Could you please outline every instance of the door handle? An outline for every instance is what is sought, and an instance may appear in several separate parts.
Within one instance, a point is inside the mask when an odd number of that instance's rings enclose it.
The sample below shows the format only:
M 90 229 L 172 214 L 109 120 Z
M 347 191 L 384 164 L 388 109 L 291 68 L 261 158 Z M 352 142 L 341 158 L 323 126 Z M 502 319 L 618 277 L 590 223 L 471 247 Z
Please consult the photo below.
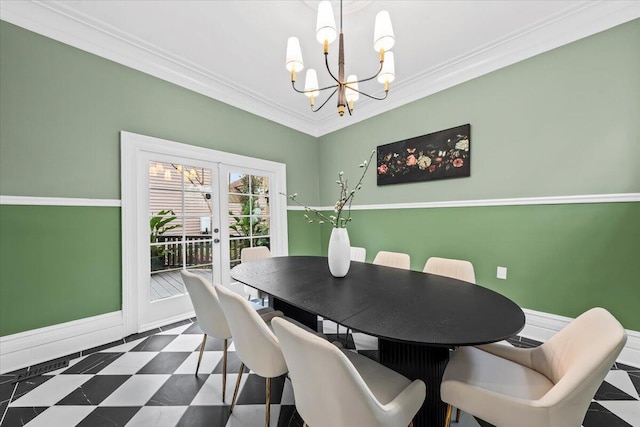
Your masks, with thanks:
M 220 241 L 220 239 L 216 238 L 212 241 L 215 243 L 219 243 Z

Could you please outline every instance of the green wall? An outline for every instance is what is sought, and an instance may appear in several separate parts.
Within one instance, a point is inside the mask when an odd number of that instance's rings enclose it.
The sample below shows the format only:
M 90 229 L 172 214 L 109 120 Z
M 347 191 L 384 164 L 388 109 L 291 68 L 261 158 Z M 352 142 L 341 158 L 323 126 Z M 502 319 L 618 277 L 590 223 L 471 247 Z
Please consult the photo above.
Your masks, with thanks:
M 318 200 L 318 162 L 301 162 L 300 159 L 318 159 L 319 146 L 314 138 L 156 78 L 41 36 L 4 22 L 0 22 L 0 194 L 4 196 L 28 196 L 103 199 L 120 199 L 120 131 L 124 130 L 209 148 L 286 163 L 288 180 L 309 195 L 314 203 Z M 4 205 L 0 213 L 0 336 L 115 311 L 121 308 L 120 208 L 18 206 Z M 319 239 L 308 229 L 312 246 L 318 246 Z
M 289 190 L 311 205 L 333 205 L 336 196 L 335 173 L 343 169 L 348 176 L 358 173 L 357 166 L 376 146 L 466 123 L 472 123 L 472 174 L 470 178 L 378 187 L 371 170 L 355 204 L 379 204 L 589 194 L 640 193 L 640 51 L 635 48 L 640 37 L 639 19 L 476 79 L 317 139 L 158 79 L 0 21 L 0 191 L 1 195 L 120 199 L 119 131 L 123 130 L 286 163 Z M 420 270 L 428 256 L 469 258 L 474 264 L 479 282 L 510 297 L 524 307 L 571 317 L 596 304 L 609 308 L 629 329 L 640 330 L 640 319 L 635 308 L 640 301 L 639 272 L 640 212 L 639 203 L 598 204 L 354 211 L 350 232 L 353 244 L 367 247 L 369 262 L 380 248 L 410 252 L 413 269 Z M 0 206 L 0 336 L 118 310 L 121 297 L 120 210 L 116 208 Z M 307 224 L 300 211 L 289 211 L 289 248 L 292 254 L 324 254 L 330 229 Z M 495 279 L 497 265 L 509 267 L 508 281 Z M 320 159 L 309 163 L 299 159 Z
M 370 170 L 361 191 L 356 196 L 355 205 L 601 194 L 640 193 L 640 19 L 529 59 L 356 124 L 321 138 L 321 206 L 332 206 L 337 199 L 336 173 L 341 170 L 354 181 L 360 175 L 357 166 L 376 146 L 467 123 L 471 124 L 472 177 L 376 187 L 375 172 Z M 428 256 L 440 256 L 472 260 L 479 283 L 512 297 L 521 307 L 572 317 L 598 304 L 611 310 L 627 328 L 640 331 L 640 203 L 628 203 L 354 211 L 349 229 L 352 245 L 367 247 L 369 261 L 382 249 L 410 253 L 414 270 L 421 270 Z M 509 268 L 507 281 L 495 279 L 497 265 Z M 323 254 L 326 250 L 330 228 L 322 229 Z

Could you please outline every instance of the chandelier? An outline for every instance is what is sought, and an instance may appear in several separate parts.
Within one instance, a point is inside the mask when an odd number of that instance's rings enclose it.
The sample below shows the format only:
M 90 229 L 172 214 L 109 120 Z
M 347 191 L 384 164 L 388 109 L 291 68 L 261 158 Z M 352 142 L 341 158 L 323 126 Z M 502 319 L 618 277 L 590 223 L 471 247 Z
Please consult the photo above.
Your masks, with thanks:
M 290 37 L 287 42 L 286 61 L 286 68 L 291 74 L 292 87 L 296 92 L 304 94 L 309 98 L 312 112 L 318 112 L 337 92 L 337 104 L 339 116 L 343 116 L 346 108 L 350 116 L 354 109 L 354 103 L 358 100 L 360 95 L 376 100 L 385 100 L 388 94 L 389 84 L 395 79 L 394 55 L 389 50 L 393 47 L 395 39 L 389 13 L 385 10 L 381 11 L 376 15 L 374 33 L 373 47 L 380 57 L 378 70 L 373 76 L 358 80 L 357 75 L 349 75 L 345 80 L 344 39 L 342 25 L 342 0 L 340 0 L 340 30 L 338 35 L 332 7 L 329 1 L 320 2 L 318 10 L 316 29 L 316 38 L 324 47 L 324 56 L 326 69 L 335 84 L 320 88 L 318 84 L 317 72 L 313 69 L 307 69 L 304 90 L 300 90 L 295 86 L 296 76 L 304 67 L 299 40 L 295 37 Z M 366 82 L 377 78 L 377 82 L 384 84 L 384 95 L 379 97 L 369 95 L 359 89 L 359 83 Z M 334 41 L 339 35 L 338 56 L 338 71 L 337 76 L 331 71 L 328 60 L 329 44 Z M 314 109 L 316 97 L 324 90 L 332 90 L 332 92 L 320 106 Z

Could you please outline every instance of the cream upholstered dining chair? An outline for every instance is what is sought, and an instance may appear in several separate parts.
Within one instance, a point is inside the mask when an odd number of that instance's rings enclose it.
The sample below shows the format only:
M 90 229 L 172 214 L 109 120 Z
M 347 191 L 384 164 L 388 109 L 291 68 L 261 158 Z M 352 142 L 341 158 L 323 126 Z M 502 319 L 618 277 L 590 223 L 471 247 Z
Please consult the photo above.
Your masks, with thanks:
M 241 251 L 241 263 L 249 262 L 250 261 L 268 258 L 272 256 L 269 248 L 265 246 L 259 246 L 255 247 L 243 248 Z M 249 295 L 249 300 L 253 296 L 262 300 L 264 306 L 264 301 L 267 296 L 266 292 L 260 291 L 245 285 L 244 288 L 246 294 Z
M 366 258 L 366 248 L 362 247 L 357 247 L 351 246 L 350 249 L 350 260 L 353 261 L 361 262 L 365 262 Z
M 461 348 L 453 353 L 444 373 L 441 388 L 442 400 L 499 427 L 517 425 L 521 427 L 580 427 L 592 399 L 626 342 L 626 331 L 609 312 L 602 308 L 594 308 L 582 314 L 546 342 L 535 348 L 522 349 L 500 344 Z M 451 405 L 447 412 L 447 427 L 451 412 Z
M 408 254 L 395 252 L 379 251 L 374 259 L 372 263 L 378 265 L 403 269 L 410 270 L 410 257 Z
M 471 262 L 464 260 L 452 259 L 436 257 L 430 257 L 426 262 L 422 272 L 453 278 L 475 284 L 475 275 L 474 268 Z M 457 407 L 455 420 L 459 423 L 460 415 L 460 409 Z
M 181 275 L 195 311 L 199 327 L 204 333 L 203 340 L 201 344 L 195 375 L 197 375 L 202 358 L 208 335 L 224 340 L 223 359 L 222 394 L 222 400 L 225 401 L 226 385 L 227 355 L 228 339 L 231 338 L 231 333 L 219 300 L 216 292 L 213 286 L 202 277 L 186 270 L 181 270 Z
M 476 284 L 474 268 L 471 262 L 464 260 L 451 259 L 435 257 L 430 257 L 427 261 L 422 272 L 444 276 Z
M 412 424 L 412 419 L 423 404 L 426 392 L 424 382 L 420 380 L 412 381 L 386 367 L 358 353 L 343 350 L 283 319 L 277 318 L 272 321 L 273 328 L 280 342 L 293 387 L 296 408 L 306 425 L 313 426 L 349 427 L 354 426 L 381 427 L 405 427 Z
M 265 426 L 269 427 L 270 415 L 271 379 L 285 374 L 288 370 L 277 338 L 264 320 L 258 315 L 249 302 L 234 292 L 217 284 L 216 288 L 233 337 L 236 352 L 242 362 L 238 374 L 230 411 L 234 409 L 238 395 L 241 379 L 245 366 L 258 375 L 266 378 L 266 408 Z M 282 316 L 281 311 L 271 313 L 272 317 L 271 321 L 278 316 Z

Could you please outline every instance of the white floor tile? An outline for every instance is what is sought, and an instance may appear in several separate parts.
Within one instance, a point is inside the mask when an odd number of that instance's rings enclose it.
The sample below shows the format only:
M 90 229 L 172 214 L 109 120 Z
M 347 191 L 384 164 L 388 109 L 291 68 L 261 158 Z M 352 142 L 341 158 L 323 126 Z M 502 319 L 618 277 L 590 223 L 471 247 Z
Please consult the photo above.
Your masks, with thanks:
M 126 427 L 172 427 L 176 425 L 188 407 L 186 406 L 147 406 L 140 409 L 130 421 L 126 425 Z
M 191 405 L 222 405 L 222 374 L 216 374 L 208 376 L 209 377 L 191 403 Z M 237 378 L 237 374 L 233 373 L 234 374 L 227 374 L 225 403 L 230 405 L 232 400 Z M 243 388 L 249 375 L 245 372 L 241 379 L 240 387 L 238 397 L 242 392 Z
M 159 353 L 157 352 L 139 352 L 128 352 L 119 357 L 99 372 L 98 375 L 132 375 L 137 372 Z
M 37 406 L 35 407 L 51 406 L 55 404 L 81 385 L 93 377 L 93 375 L 57 375 L 39 386 L 25 395 L 16 400 L 10 404 L 11 407 L 20 406 Z
M 285 378 L 285 383 L 281 400 L 281 405 L 294 405 L 295 401 L 291 381 L 287 378 L 286 380 Z
M 598 403 L 634 427 L 640 427 L 640 401 L 598 401 Z
M 215 367 L 219 364 L 223 356 L 223 351 L 205 351 L 198 371 L 201 374 L 208 374 L 212 372 Z M 176 370 L 173 374 L 195 374 L 199 356 L 199 352 L 194 352 L 188 356 L 185 360 Z
M 357 350 L 378 350 L 378 338 L 366 334 L 360 333 L 353 333 L 352 336 Z
M 95 406 L 89 406 L 85 405 L 79 406 L 68 406 L 53 406 L 44 411 L 24 426 L 33 427 L 66 427 L 76 425 L 87 416 L 95 409 Z
M 166 381 L 171 375 L 145 375 L 134 375 L 125 382 L 102 402 L 101 401 L 100 406 L 144 406 L 155 393 Z
M 199 349 L 203 339 L 203 335 L 184 334 L 186 335 L 179 335 L 165 347 L 161 350 L 164 352 L 192 352 L 196 349 Z
M 176 335 L 180 334 L 193 325 L 193 323 L 189 323 L 184 325 L 183 325 L 163 331 L 155 335 Z
M 265 425 L 265 405 L 237 405 L 230 417 L 225 427 L 240 427 L 263 426 Z M 278 427 L 278 420 L 280 412 L 280 405 L 272 404 L 270 411 L 270 427 Z
M 627 372 L 622 370 L 613 370 L 609 371 L 604 380 L 618 388 L 622 391 L 637 399 L 640 399 L 640 397 Z

